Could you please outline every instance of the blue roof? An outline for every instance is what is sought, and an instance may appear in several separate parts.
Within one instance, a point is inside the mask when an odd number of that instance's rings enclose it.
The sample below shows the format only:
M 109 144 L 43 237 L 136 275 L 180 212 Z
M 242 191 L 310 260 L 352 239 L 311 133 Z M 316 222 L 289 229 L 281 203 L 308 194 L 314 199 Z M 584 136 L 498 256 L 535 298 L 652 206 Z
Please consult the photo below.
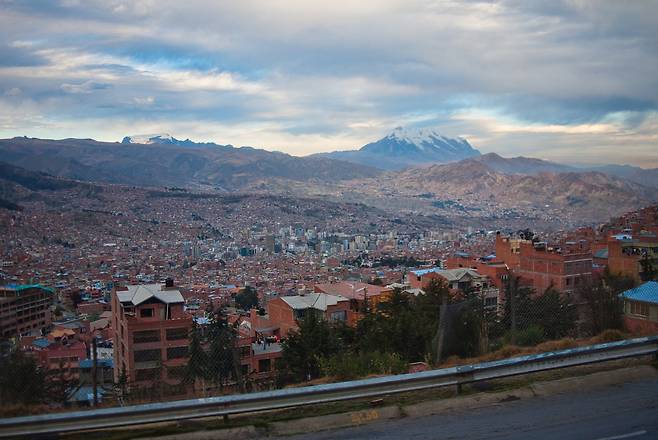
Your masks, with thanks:
M 82 386 L 73 394 L 69 400 L 75 402 L 82 402 L 86 401 L 93 402 L 93 387 L 89 386 Z M 105 392 L 101 387 L 97 387 L 97 393 L 98 399 L 101 400 Z
M 113 359 L 97 359 L 97 367 L 106 368 L 113 368 Z M 84 359 L 79 361 L 79 368 L 84 369 L 91 369 L 93 365 L 93 359 Z
M 603 248 L 594 253 L 594 257 L 596 258 L 607 259 L 609 254 L 608 248 Z
M 654 304 L 658 304 L 658 282 L 654 281 L 649 281 L 633 289 L 628 290 L 622 293 L 623 298 L 650 303 Z
M 45 348 L 49 346 L 50 344 L 49 340 L 44 338 L 38 338 L 40 339 L 36 339 L 33 341 L 33 345 L 34 345 L 41 348 Z
M 421 276 L 425 275 L 429 273 L 436 272 L 441 270 L 442 269 L 438 267 L 434 267 L 434 268 L 427 269 L 423 269 L 412 271 L 410 272 L 417 276 Z

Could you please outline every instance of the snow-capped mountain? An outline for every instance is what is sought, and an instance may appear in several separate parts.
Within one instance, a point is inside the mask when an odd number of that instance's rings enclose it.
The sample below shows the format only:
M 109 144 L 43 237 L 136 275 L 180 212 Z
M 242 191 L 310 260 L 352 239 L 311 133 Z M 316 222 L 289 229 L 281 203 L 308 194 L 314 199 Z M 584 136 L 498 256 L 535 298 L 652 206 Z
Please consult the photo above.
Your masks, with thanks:
M 397 127 L 391 133 L 375 142 L 370 143 L 355 151 L 341 151 L 319 154 L 323 156 L 391 170 L 414 166 L 453 162 L 480 155 L 479 151 L 471 146 L 468 141 L 462 138 L 449 138 L 442 135 L 432 128 L 407 128 Z
M 216 144 L 208 143 L 197 143 L 188 139 L 184 140 L 180 140 L 175 138 L 169 134 L 163 133 L 165 134 L 158 134 L 136 135 L 124 137 L 121 143 L 124 144 L 160 144 L 180 146 L 191 147 L 202 147 Z

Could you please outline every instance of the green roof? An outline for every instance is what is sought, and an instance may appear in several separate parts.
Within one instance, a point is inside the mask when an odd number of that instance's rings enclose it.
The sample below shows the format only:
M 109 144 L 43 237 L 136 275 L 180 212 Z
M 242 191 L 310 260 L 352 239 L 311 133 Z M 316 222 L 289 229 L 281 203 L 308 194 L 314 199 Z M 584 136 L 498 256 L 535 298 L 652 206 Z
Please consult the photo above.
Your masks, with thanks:
M 3 290 L 4 289 L 14 290 L 18 292 L 25 290 L 36 288 L 40 289 L 45 290 L 53 294 L 54 294 L 54 290 L 52 288 L 43 286 L 39 284 L 30 284 L 28 285 L 10 285 L 2 286 Z

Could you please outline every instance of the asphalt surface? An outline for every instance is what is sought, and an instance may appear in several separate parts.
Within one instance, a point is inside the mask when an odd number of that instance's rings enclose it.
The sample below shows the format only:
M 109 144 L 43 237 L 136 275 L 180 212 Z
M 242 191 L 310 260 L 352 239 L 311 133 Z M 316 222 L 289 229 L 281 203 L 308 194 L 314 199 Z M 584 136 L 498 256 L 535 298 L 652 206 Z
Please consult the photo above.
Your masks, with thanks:
M 513 401 L 466 411 L 454 411 L 438 415 L 378 422 L 358 427 L 300 435 L 280 437 L 287 440 L 358 439 L 497 439 L 566 440 L 573 439 L 584 440 L 658 439 L 658 379 L 652 379 L 601 388 L 593 391 L 581 392 L 577 390 L 564 394 Z

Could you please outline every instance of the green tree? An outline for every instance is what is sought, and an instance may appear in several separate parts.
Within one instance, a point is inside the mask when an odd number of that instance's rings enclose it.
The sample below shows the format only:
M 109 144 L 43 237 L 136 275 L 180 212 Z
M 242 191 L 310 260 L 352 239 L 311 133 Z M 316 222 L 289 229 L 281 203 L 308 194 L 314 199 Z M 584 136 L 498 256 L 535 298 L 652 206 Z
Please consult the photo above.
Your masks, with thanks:
M 252 287 L 246 286 L 241 292 L 236 295 L 235 299 L 236 305 L 238 305 L 241 309 L 246 310 L 257 307 L 259 302 L 258 297 L 256 290 Z
M 300 381 L 319 377 L 321 373 L 321 359 L 331 357 L 346 348 L 339 335 L 339 331 L 331 324 L 317 316 L 312 309 L 307 309 L 305 317 L 298 321 L 298 329 L 290 332 L 286 340 L 282 343 L 283 351 L 282 360 L 279 365 L 279 371 L 284 381 Z
M 44 372 L 38 365 L 34 358 L 25 354 L 19 350 L 12 350 L 5 356 L 0 357 L 0 401 L 6 404 L 22 404 L 26 405 L 39 403 L 44 401 L 46 397 L 46 381 Z
M 57 368 L 48 371 L 46 375 L 46 387 L 48 394 L 48 398 L 53 402 L 61 405 L 65 405 L 69 403 L 71 398 L 79 388 L 80 384 L 73 373 L 70 363 L 60 360 Z
M 223 389 L 226 382 L 230 379 L 238 380 L 238 374 L 235 370 L 235 364 L 234 360 L 237 337 L 235 329 L 230 326 L 226 318 L 219 313 L 212 317 L 208 330 L 209 349 L 208 364 L 208 377 L 210 378 Z
M 643 281 L 651 281 L 656 279 L 656 273 L 652 261 L 649 257 L 649 253 L 647 251 L 643 256 L 640 262 L 642 269 L 641 275 Z
M 551 286 L 543 294 L 532 300 L 531 320 L 533 324 L 539 325 L 544 331 L 544 336 L 549 339 L 560 339 L 572 333 L 575 329 L 576 313 L 576 309 L 570 302 L 569 296 L 562 294 Z
M 606 268 L 602 277 L 593 278 L 579 287 L 576 292 L 577 296 L 583 300 L 586 305 L 586 315 L 590 328 L 591 334 L 597 334 L 607 329 L 623 329 L 623 299 L 619 296 L 624 291 L 630 289 L 634 286 L 634 280 L 629 277 L 614 275 Z
M 201 381 L 203 391 L 205 394 L 205 380 L 208 379 L 208 358 L 206 353 L 203 348 L 202 343 L 201 331 L 194 320 L 190 333 L 189 356 L 187 365 L 184 372 L 183 381 L 186 384 L 194 385 L 198 379 Z

